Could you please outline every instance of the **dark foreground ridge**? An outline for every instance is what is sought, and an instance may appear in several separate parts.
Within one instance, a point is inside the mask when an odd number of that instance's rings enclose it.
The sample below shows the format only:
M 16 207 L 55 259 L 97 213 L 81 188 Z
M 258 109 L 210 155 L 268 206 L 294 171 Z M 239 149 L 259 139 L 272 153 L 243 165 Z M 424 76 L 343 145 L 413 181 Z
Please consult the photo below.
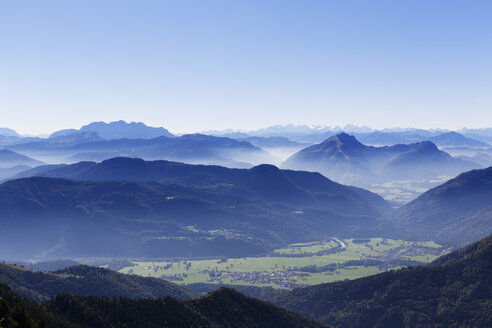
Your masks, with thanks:
M 169 298 L 134 300 L 125 298 L 81 297 L 66 294 L 60 295 L 45 304 L 35 304 L 19 296 L 13 292 L 5 285 L 0 283 L 0 321 L 3 327 L 16 327 L 31 328 L 46 327 L 50 328 L 73 327 L 109 328 L 118 327 L 229 327 L 293 327 L 327 327 L 289 311 L 282 309 L 268 303 L 247 297 L 231 289 L 224 288 L 206 296 L 195 300 L 185 301 Z
M 312 318 L 341 328 L 348 327 L 492 327 L 492 235 L 473 244 L 438 259 L 429 266 L 405 268 L 351 281 L 319 285 L 295 290 L 272 297 L 276 304 Z
M 170 282 L 161 279 L 123 274 L 107 269 L 82 265 L 73 266 L 52 272 L 43 272 L 30 270 L 19 266 L 4 264 L 0 264 L 0 282 L 5 283 L 17 293 L 34 301 L 46 301 L 60 293 L 68 293 L 81 296 L 92 296 L 125 297 L 134 299 L 166 297 L 167 296 L 179 299 L 188 299 L 198 296 L 194 292 Z

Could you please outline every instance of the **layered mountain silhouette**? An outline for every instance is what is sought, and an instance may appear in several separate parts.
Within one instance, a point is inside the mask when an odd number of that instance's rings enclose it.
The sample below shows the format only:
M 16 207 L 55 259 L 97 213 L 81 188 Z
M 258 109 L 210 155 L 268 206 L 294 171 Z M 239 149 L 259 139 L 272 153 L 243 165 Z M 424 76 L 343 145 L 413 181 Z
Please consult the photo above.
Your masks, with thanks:
M 104 140 L 97 132 L 91 131 L 78 131 L 76 130 L 72 133 L 65 134 L 63 133 L 55 133 L 50 136 L 47 141 L 51 144 L 55 145 L 66 146 L 95 141 Z
M 44 163 L 37 160 L 21 154 L 15 152 L 7 149 L 0 149 L 0 168 L 10 168 L 16 166 L 28 166 L 32 167 L 41 165 Z
M 43 162 L 37 160 L 21 154 L 15 152 L 7 149 L 0 149 L 0 180 L 13 176 L 19 173 L 27 170 L 33 167 L 38 166 L 44 164 Z
M 20 137 L 20 136 L 15 130 L 7 128 L 0 128 L 0 136 L 13 137 Z
M 51 138 L 70 135 L 82 132 L 91 132 L 95 133 L 104 139 L 152 139 L 160 136 L 173 137 L 173 135 L 167 130 L 161 127 L 150 127 L 140 122 L 134 122 L 128 123 L 121 120 L 107 123 L 105 122 L 94 122 L 81 127 L 79 130 L 73 129 L 62 130 L 54 132 L 50 137 Z
M 424 141 L 431 137 L 435 135 L 435 133 L 424 130 L 415 129 L 407 131 L 377 131 L 362 133 L 354 133 L 354 136 L 361 142 L 367 145 L 382 146 L 388 146 L 398 144 L 409 144 Z
M 428 140 L 434 143 L 440 147 L 490 147 L 489 144 L 481 141 L 466 137 L 459 133 L 452 131 L 428 138 Z
M 368 185 L 377 182 L 412 179 L 423 177 L 431 177 L 441 175 L 455 175 L 466 170 L 481 167 L 476 163 L 455 158 L 440 150 L 432 143 L 427 141 L 411 144 L 398 144 L 393 146 L 377 147 L 363 145 L 353 136 L 342 133 L 331 137 L 320 144 L 305 148 L 292 156 L 282 164 L 282 168 L 299 169 L 317 171 L 334 180 L 344 183 L 360 185 Z
M 264 149 L 267 148 L 280 148 L 301 147 L 307 144 L 300 143 L 289 139 L 285 137 L 278 136 L 266 137 L 260 137 L 257 136 L 253 137 L 247 137 L 242 139 L 247 141 L 254 145 Z
M 408 232 L 407 238 L 426 240 L 434 240 L 442 242 L 463 245 L 492 233 L 492 167 L 484 169 L 478 169 L 463 173 L 441 185 L 426 192 L 411 202 L 398 209 L 393 213 L 392 218 L 396 224 Z
M 286 292 L 270 298 L 274 303 L 312 318 L 337 327 L 452 327 L 489 327 L 492 323 L 492 274 L 492 236 L 488 236 L 480 241 L 438 259 L 428 266 L 405 268 L 355 280 L 314 286 Z
M 147 159 L 163 159 L 183 161 L 191 163 L 218 164 L 235 167 L 251 167 L 251 164 L 268 162 L 272 162 L 272 155 L 245 141 L 238 141 L 234 139 L 195 134 L 178 137 L 170 137 L 162 136 L 151 139 L 119 139 L 101 140 L 100 135 L 95 132 L 83 132 L 65 135 L 60 135 L 38 141 L 12 145 L 7 148 L 44 159 L 48 162 L 76 162 L 84 160 L 102 160 L 118 156 L 126 156 L 139 157 Z

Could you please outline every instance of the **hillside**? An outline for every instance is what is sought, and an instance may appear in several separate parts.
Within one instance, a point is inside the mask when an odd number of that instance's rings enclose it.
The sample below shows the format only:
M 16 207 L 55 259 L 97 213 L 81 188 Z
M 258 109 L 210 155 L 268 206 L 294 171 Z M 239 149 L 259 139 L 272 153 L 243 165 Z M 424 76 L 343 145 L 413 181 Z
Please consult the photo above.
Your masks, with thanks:
M 43 272 L 30 270 L 19 266 L 0 263 L 0 282 L 6 284 L 17 293 L 35 301 L 46 301 L 60 293 L 66 293 L 83 296 L 93 296 L 124 297 L 136 299 L 147 298 L 159 298 L 168 296 L 180 299 L 187 299 L 197 296 L 194 293 L 173 283 L 160 279 L 121 274 L 111 270 L 80 265 L 70 267 L 52 272 Z
M 295 290 L 273 297 L 275 303 L 304 315 L 341 328 L 348 327 L 487 327 L 492 325 L 492 277 L 490 273 L 492 269 L 492 236 L 488 236 L 478 242 L 438 259 L 429 266 L 405 268 L 351 281 L 326 284 Z
M 430 238 L 439 242 L 456 245 L 463 245 L 492 233 L 492 167 L 465 172 L 443 184 L 426 192 L 413 201 L 401 207 L 392 214 L 393 221 L 408 232 L 406 238 L 425 240 Z
M 246 328 L 263 327 L 307 327 L 327 327 L 294 313 L 255 299 L 247 297 L 231 289 L 224 288 L 201 298 L 189 301 L 180 301 L 170 298 L 134 301 L 123 299 L 113 299 L 89 297 L 73 297 L 66 295 L 58 296 L 46 305 L 47 310 L 66 321 L 76 325 L 95 327 L 198 327 L 242 327 Z
M 223 167 L 206 165 L 193 165 L 175 162 L 163 161 L 146 161 L 135 158 L 114 158 L 100 163 L 90 162 L 82 162 L 70 165 L 48 165 L 35 168 L 17 175 L 16 178 L 20 178 L 36 176 L 82 180 L 105 181 L 119 180 L 124 181 L 157 181 L 167 184 L 176 184 L 204 189 L 217 188 L 228 183 L 230 192 L 232 187 L 244 189 L 263 198 L 301 206 L 306 206 L 305 202 L 309 202 L 311 206 L 318 208 L 346 214 L 366 214 L 373 215 L 378 212 L 386 212 L 390 206 L 379 196 L 366 190 L 336 183 L 316 173 L 298 171 L 282 170 L 270 165 L 262 165 L 249 169 L 231 169 Z M 339 210 L 327 205 L 326 199 L 315 204 L 314 198 L 323 198 L 323 195 L 333 195 L 344 196 L 342 201 L 337 203 L 332 202 Z M 343 201 L 351 206 L 343 207 Z
M 399 144 L 392 146 L 376 147 L 363 145 L 353 136 L 344 133 L 340 133 L 327 139 L 323 142 L 303 149 L 286 160 L 280 167 L 287 168 L 314 171 L 320 172 L 329 178 L 339 182 L 363 186 L 387 181 L 413 179 L 425 177 L 434 177 L 440 175 L 455 175 L 469 169 L 481 166 L 476 163 L 455 158 L 440 150 L 430 142 L 421 142 L 410 144 Z
M 84 297 L 62 294 L 44 304 L 34 304 L 12 292 L 6 285 L 0 283 L 0 322 L 3 327 L 43 328 L 83 328 L 156 327 L 208 327 L 212 328 L 231 327 L 279 327 L 294 328 L 298 327 L 315 328 L 328 327 L 291 312 L 261 301 L 247 297 L 231 289 L 222 289 L 199 299 L 187 301 L 182 301 L 168 297 L 164 298 L 135 300 L 124 298 Z
M 290 243 L 317 240 L 334 235 L 352 237 L 362 235 L 381 235 L 381 214 L 377 210 L 379 197 L 367 192 L 326 181 L 311 192 L 299 187 L 288 177 L 291 172 L 284 173 L 273 166 L 262 166 L 238 172 L 246 179 L 248 187 L 214 180 L 206 180 L 194 187 L 156 182 L 106 181 L 78 181 L 55 178 L 36 177 L 12 180 L 0 185 L 0 244 L 4 259 L 80 257 L 95 256 L 118 257 L 245 256 L 262 254 Z M 341 193 L 325 193 L 318 190 L 332 187 Z M 195 175 L 184 176 L 191 178 Z

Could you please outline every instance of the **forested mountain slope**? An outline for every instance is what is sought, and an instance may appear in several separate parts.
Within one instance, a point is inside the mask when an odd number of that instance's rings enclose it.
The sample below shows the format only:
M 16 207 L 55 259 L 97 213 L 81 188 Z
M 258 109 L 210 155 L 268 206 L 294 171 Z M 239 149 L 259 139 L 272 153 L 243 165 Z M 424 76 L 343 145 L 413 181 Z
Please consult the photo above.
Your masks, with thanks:
M 188 299 L 196 296 L 196 294 L 180 286 L 161 279 L 143 277 L 134 275 L 126 275 L 108 269 L 79 265 L 52 272 L 43 272 L 30 270 L 19 266 L 0 263 L 0 282 L 7 284 L 16 292 L 35 301 L 44 301 L 61 293 L 68 293 L 83 296 L 95 296 L 124 297 L 136 299 L 147 298 L 158 298 L 168 296 L 180 299 Z
M 465 172 L 441 185 L 426 192 L 413 201 L 396 210 L 392 215 L 392 220 L 399 226 L 407 231 L 406 238 L 425 240 L 433 240 L 443 243 L 462 246 L 492 233 L 492 167 L 480 169 Z
M 84 297 L 62 294 L 43 304 L 34 304 L 15 294 L 5 285 L 0 282 L 0 322 L 3 327 L 44 328 L 107 328 L 140 327 L 156 328 L 187 327 L 205 327 L 216 328 L 237 327 L 252 328 L 256 327 L 301 328 L 319 328 L 328 326 L 318 323 L 289 311 L 258 300 L 247 297 L 231 289 L 222 289 L 202 298 L 186 301 L 177 300 L 169 297 L 157 299 L 149 299 L 135 300 L 124 298 Z

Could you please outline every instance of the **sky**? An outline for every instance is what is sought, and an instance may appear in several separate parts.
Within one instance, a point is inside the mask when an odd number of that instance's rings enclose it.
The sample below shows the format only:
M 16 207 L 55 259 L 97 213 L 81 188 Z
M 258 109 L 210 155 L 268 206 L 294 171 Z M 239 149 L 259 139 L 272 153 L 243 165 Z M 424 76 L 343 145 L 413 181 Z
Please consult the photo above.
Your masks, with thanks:
M 458 129 L 462 127 L 492 127 L 492 1 L 419 0 L 383 1 L 237 0 L 119 1 L 27 1 L 0 1 L 0 127 L 10 127 L 21 133 L 47 133 L 66 128 L 76 128 L 93 121 L 140 121 L 153 126 L 162 126 L 176 133 L 229 129 L 251 130 L 278 124 L 294 124 L 342 126 L 348 123 L 376 128 L 405 127 Z

